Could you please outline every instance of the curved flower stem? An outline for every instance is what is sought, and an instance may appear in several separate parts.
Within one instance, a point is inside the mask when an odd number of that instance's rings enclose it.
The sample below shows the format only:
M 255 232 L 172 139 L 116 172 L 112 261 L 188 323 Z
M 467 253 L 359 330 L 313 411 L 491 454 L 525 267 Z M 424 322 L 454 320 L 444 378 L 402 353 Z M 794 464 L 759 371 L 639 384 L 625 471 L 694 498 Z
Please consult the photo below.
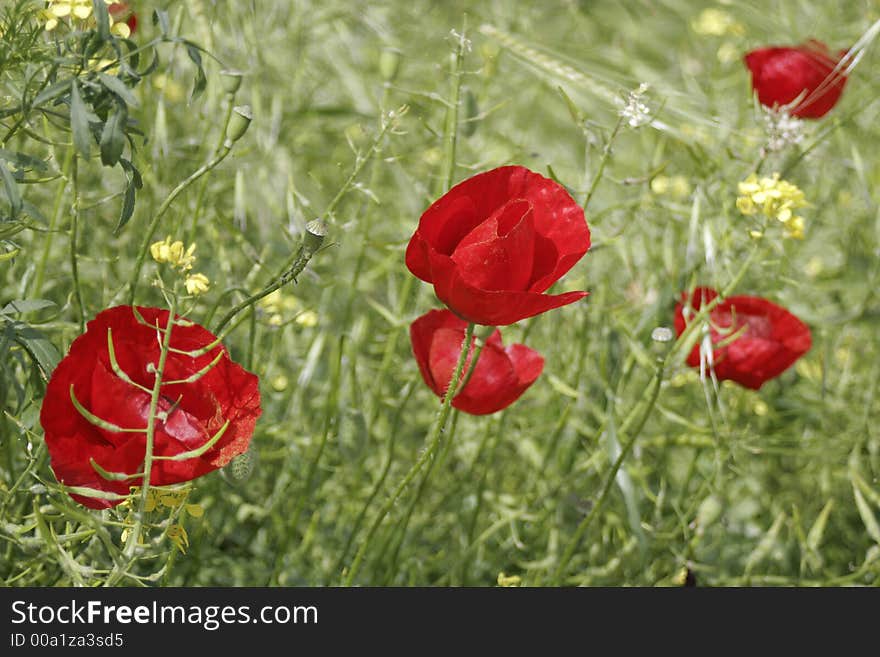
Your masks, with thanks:
M 310 235 L 307 228 L 300 246 L 288 259 L 273 277 L 273 281 L 265 286 L 262 290 L 248 297 L 227 312 L 215 327 L 214 331 L 217 335 L 236 315 L 256 303 L 261 299 L 292 281 L 295 282 L 297 277 L 305 268 L 311 258 L 317 251 L 317 247 L 310 246 Z M 357 156 L 354 168 L 348 178 L 328 205 L 322 216 L 326 218 L 330 217 L 339 203 L 352 187 L 366 163 L 375 155 L 386 133 L 397 124 L 398 119 L 408 111 L 408 107 L 403 106 L 383 123 L 382 129 L 373 141 L 366 154 Z
M 42 254 L 38 263 L 35 275 L 32 297 L 36 299 L 41 297 L 43 287 L 45 271 L 51 254 L 51 249 L 56 227 L 62 211 L 62 204 L 65 192 L 70 181 L 70 174 L 75 151 L 74 145 L 70 145 L 64 159 L 61 172 L 61 177 L 54 201 L 52 214 L 47 232 Z
M 189 244 L 195 241 L 196 232 L 200 216 L 207 187 L 208 179 L 204 178 L 199 188 L 194 209 L 192 214 L 190 226 L 185 243 Z M 231 114 L 233 110 L 235 94 L 226 94 L 226 108 L 222 125 L 227 127 L 231 118 Z M 214 150 L 215 153 L 220 153 L 224 147 L 226 136 L 226 132 L 225 127 L 220 133 L 218 142 Z
M 441 178 L 445 191 L 450 188 L 454 180 L 458 126 L 458 120 L 460 105 L 462 66 L 465 51 L 468 47 L 469 43 L 465 35 L 466 29 L 466 20 L 465 20 L 460 34 L 457 35 L 458 39 L 457 47 L 450 57 L 450 98 L 445 118 L 444 133 L 444 157 Z
M 70 253 L 71 273 L 74 291 L 74 298 L 78 317 L 78 321 L 81 333 L 85 331 L 85 321 L 83 300 L 78 273 L 78 257 L 77 252 L 79 213 L 79 195 L 77 179 L 78 175 L 77 157 L 74 153 L 71 168 L 71 175 L 72 197 L 70 231 Z
M 612 146 L 624 122 L 624 116 L 619 116 L 610 136 L 604 147 L 602 155 L 598 165 L 597 171 L 593 177 L 582 208 L 586 210 L 594 195 L 600 181 L 602 180 L 606 166 L 610 158 Z
M 659 395 L 664 373 L 669 366 L 686 357 L 688 349 L 683 348 L 693 344 L 691 339 L 694 332 L 700 330 L 702 322 L 723 299 L 731 294 L 747 272 L 760 249 L 761 242 L 757 241 L 730 282 L 726 285 L 718 296 L 702 306 L 689 321 L 685 329 L 668 351 L 665 357 L 659 361 L 654 375 L 639 398 L 641 400 L 629 414 L 621 425 L 619 431 L 623 445 L 620 453 L 613 464 L 595 504 L 588 514 L 581 522 L 570 539 L 550 581 L 555 585 L 559 585 L 566 569 L 587 529 L 606 501 L 618 471 L 629 454 L 654 408 Z M 635 421 L 638 411 L 644 407 L 635 429 L 630 434 L 630 427 Z
M 472 341 L 475 324 L 469 323 L 466 329 L 458 361 L 447 389 L 436 421 L 427 440 L 427 446 L 388 499 L 380 509 L 359 549 L 349 570 L 344 576 L 344 584 L 349 587 L 354 580 L 375 533 L 385 518 L 404 491 L 428 462 L 432 460 L 437 451 L 443 436 L 443 432 L 450 413 L 452 400 L 459 387 L 465 365 Z
M 228 112 L 225 117 L 225 121 L 221 129 L 221 139 L 210 160 L 177 185 L 159 207 L 148 226 L 140 243 L 134 268 L 129 283 L 129 293 L 127 303 L 133 305 L 142 266 L 152 240 L 161 220 L 176 198 L 191 185 L 204 175 L 218 166 L 228 155 L 231 151 L 231 142 L 224 139 L 230 118 L 232 112 Z
M 654 375 L 639 398 L 646 400 L 633 410 L 621 426 L 619 434 L 623 436 L 635 417 L 635 411 L 644 406 L 642 413 L 637 425 L 627 437 L 622 441 L 623 445 L 607 476 L 599 497 L 588 514 L 581 522 L 569 540 L 565 551 L 558 564 L 552 580 L 552 584 L 558 586 L 564 573 L 565 569 L 576 551 L 584 534 L 599 511 L 603 506 L 608 496 L 623 462 L 629 454 L 652 412 L 658 398 L 664 372 L 665 360 L 659 362 Z
M 123 552 L 124 559 L 122 563 L 115 565 L 104 585 L 109 586 L 115 585 L 125 573 L 125 569 L 130 565 L 134 558 L 136 549 L 139 543 L 143 526 L 150 485 L 151 472 L 154 459 L 153 451 L 154 447 L 155 427 L 164 370 L 169 352 L 170 342 L 174 324 L 177 307 L 177 295 L 175 289 L 170 296 L 171 300 L 167 324 L 162 334 L 162 340 L 159 358 L 155 373 L 155 378 L 151 394 L 147 422 L 143 476 L 139 498 L 139 507 L 135 516 L 135 522 L 128 536 Z

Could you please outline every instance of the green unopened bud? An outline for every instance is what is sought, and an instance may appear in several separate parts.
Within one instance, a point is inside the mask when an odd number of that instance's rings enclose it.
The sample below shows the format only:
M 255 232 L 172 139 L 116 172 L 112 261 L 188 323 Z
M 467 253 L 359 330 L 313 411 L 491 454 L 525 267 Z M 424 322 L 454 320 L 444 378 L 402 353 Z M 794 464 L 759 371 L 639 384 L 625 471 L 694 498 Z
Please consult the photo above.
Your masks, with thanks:
M 233 95 L 237 92 L 241 85 L 244 75 L 242 71 L 231 69 L 225 69 L 220 71 L 221 79 L 221 86 L 226 94 Z
M 246 132 L 253 118 L 253 114 L 250 106 L 238 106 L 234 107 L 226 130 L 227 144 L 231 146 L 231 144 L 239 140 Z
M 391 82 L 398 76 L 402 55 L 401 51 L 394 48 L 386 47 L 381 52 L 379 56 L 379 73 L 386 82 Z
M 327 228 L 325 222 L 320 219 L 316 219 L 307 223 L 303 245 L 304 249 L 309 256 L 313 254 L 320 248 L 327 233 Z

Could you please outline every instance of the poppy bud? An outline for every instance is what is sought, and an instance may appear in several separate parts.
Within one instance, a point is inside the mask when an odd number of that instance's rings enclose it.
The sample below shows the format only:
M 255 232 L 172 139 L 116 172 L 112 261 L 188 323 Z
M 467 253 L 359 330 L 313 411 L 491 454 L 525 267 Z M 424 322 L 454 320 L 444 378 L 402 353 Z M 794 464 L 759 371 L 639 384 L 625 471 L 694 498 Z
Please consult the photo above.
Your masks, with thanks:
M 228 146 L 237 141 L 245 134 L 253 118 L 253 113 L 249 105 L 234 107 L 226 132 Z
M 379 73 L 386 82 L 393 82 L 399 72 L 402 54 L 398 49 L 387 47 L 383 48 L 379 56 Z
M 327 228 L 325 222 L 320 219 L 316 219 L 307 223 L 303 245 L 306 252 L 310 257 L 320 248 L 327 233 Z
M 232 69 L 225 69 L 220 71 L 221 79 L 221 85 L 225 93 L 229 95 L 234 95 L 240 88 L 243 78 L 243 72 Z

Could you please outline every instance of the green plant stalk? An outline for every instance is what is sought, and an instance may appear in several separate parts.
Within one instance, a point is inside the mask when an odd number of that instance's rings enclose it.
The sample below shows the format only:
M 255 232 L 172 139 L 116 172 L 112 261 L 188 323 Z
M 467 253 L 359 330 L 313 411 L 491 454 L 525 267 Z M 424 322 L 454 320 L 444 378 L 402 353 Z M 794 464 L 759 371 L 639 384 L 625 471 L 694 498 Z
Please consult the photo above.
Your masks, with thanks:
M 595 516 L 605 503 L 618 471 L 631 450 L 655 406 L 659 395 L 663 374 L 670 363 L 675 363 L 679 358 L 683 359 L 687 354 L 679 354 L 682 345 L 686 344 L 691 334 L 699 328 L 703 319 L 734 290 L 745 275 L 759 250 L 760 241 L 756 241 L 740 268 L 718 297 L 702 306 L 658 365 L 656 372 L 639 398 L 643 399 L 648 395 L 647 401 L 637 404 L 620 427 L 618 435 L 627 436 L 620 453 L 607 477 L 598 500 L 589 513 L 581 522 L 570 539 L 566 549 L 556 568 L 552 581 L 555 585 L 559 585 L 565 569 L 573 556 L 584 534 Z M 643 403 L 646 407 L 636 428 L 630 435 L 628 426 L 633 422 L 637 412 Z
M 604 147 L 602 155 L 598 165 L 597 171 L 592 180 L 583 205 L 583 209 L 586 210 L 596 191 L 598 186 L 604 175 L 605 169 L 610 158 L 612 146 L 623 124 L 624 119 L 622 115 L 619 116 L 610 136 Z
M 459 414 L 454 413 L 445 443 L 442 449 L 438 449 L 434 456 L 429 463 L 416 489 L 416 493 L 410 501 L 403 516 L 395 528 L 388 530 L 387 537 L 379 553 L 383 554 L 391 553 L 387 564 L 384 585 L 392 585 L 394 577 L 398 571 L 398 560 L 401 549 L 404 544 L 413 513 L 424 493 L 432 474 L 439 464 L 444 461 L 455 435 Z M 459 385 L 459 390 L 463 389 L 463 385 Z
M 43 288 L 45 271 L 50 257 L 54 235 L 61 213 L 64 194 L 70 181 L 70 175 L 75 149 L 72 144 L 68 149 L 62 165 L 62 177 L 55 196 L 51 218 L 42 254 L 38 263 L 35 277 L 32 298 L 37 299 L 41 298 Z
M 441 441 L 446 422 L 450 414 L 452 400 L 458 388 L 472 340 L 475 324 L 469 323 L 466 329 L 461 351 L 449 385 L 444 396 L 442 405 L 427 441 L 427 446 L 401 482 L 379 511 L 356 555 L 354 560 L 344 580 L 345 586 L 350 586 L 354 580 L 375 533 L 400 496 L 421 470 L 433 457 Z
M 381 472 L 355 520 L 349 533 L 344 546 L 337 560 L 333 573 L 342 572 L 345 561 L 354 538 L 358 532 L 365 517 L 373 502 L 382 489 L 389 473 L 394 459 L 394 450 L 398 433 L 399 422 L 405 407 L 409 401 L 415 388 L 412 384 L 406 384 L 403 399 L 398 405 L 392 423 L 392 429 L 389 433 L 389 439 L 387 449 L 387 457 Z M 329 581 L 325 581 L 325 585 L 329 585 Z
M 220 321 L 215 329 L 215 333 L 219 333 L 236 315 L 283 286 L 292 281 L 302 272 L 315 252 L 307 250 L 303 242 L 278 271 L 273 278 L 274 280 L 260 291 L 248 297 L 230 310 Z M 385 122 L 379 134 L 372 143 L 366 155 L 357 158 L 355 166 L 348 178 L 324 211 L 322 216 L 329 218 L 339 203 L 352 186 L 365 165 L 377 151 L 379 145 L 387 132 L 396 122 L 396 117 Z M 397 116 L 402 115 L 406 110 L 402 110 Z
M 69 243 L 69 253 L 74 292 L 74 297 L 79 326 L 81 334 L 85 331 L 85 315 L 82 292 L 78 272 L 78 255 L 77 250 L 79 214 L 78 165 L 78 158 L 74 153 L 71 169 L 71 182 L 73 194 L 71 209 L 71 215 Z
M 215 149 L 211 159 L 192 173 L 172 190 L 157 210 L 148 226 L 140 243 L 134 268 L 129 283 L 128 304 L 133 306 L 138 282 L 145 258 L 152 240 L 161 220 L 176 198 L 191 185 L 204 175 L 218 166 L 228 155 L 232 149 L 231 144 L 226 142 L 225 137 L 231 113 L 229 112 L 221 129 L 221 139 L 219 148 Z
M 444 156 L 441 180 L 445 190 L 449 189 L 454 181 L 459 114 L 460 106 L 462 67 L 467 40 L 465 36 L 466 20 L 458 37 L 457 49 L 451 54 L 449 71 L 450 79 L 450 99 L 445 118 L 444 131 Z
M 658 365 L 657 370 L 640 398 L 647 394 L 647 399 L 644 403 L 644 409 L 636 427 L 626 438 L 622 445 L 621 451 L 608 474 L 599 497 L 588 514 L 581 522 L 568 542 L 566 549 L 558 564 L 552 580 L 553 585 L 559 586 L 565 569 L 576 551 L 584 534 L 604 504 L 615 481 L 617 473 L 634 446 L 636 441 L 644 427 L 656 404 L 659 394 L 663 377 L 665 361 L 661 361 Z M 624 434 L 625 422 L 621 427 L 620 434 Z
M 195 241 L 197 227 L 200 216 L 207 187 L 208 179 L 204 178 L 199 188 L 189 230 L 186 237 L 186 245 Z M 227 107 L 225 113 L 222 125 L 227 126 L 231 118 L 234 102 L 234 94 L 226 94 Z M 224 128 L 215 147 L 214 152 L 219 153 L 223 149 L 226 137 Z
M 163 335 L 158 363 L 156 368 L 154 384 L 152 389 L 148 414 L 145 443 L 145 454 L 143 464 L 143 476 L 139 498 L 139 507 L 135 517 L 135 522 L 126 542 L 123 552 L 125 564 L 115 566 L 105 582 L 105 586 L 114 586 L 124 574 L 126 569 L 133 561 L 143 528 L 146 506 L 148 498 L 153 460 L 153 456 L 156 420 L 164 370 L 169 352 L 171 338 L 177 307 L 177 292 L 176 288 L 172 291 L 168 319 Z
M 344 351 L 345 335 L 340 337 L 330 383 L 330 391 L 325 405 L 323 423 L 323 432 L 316 452 L 309 465 L 304 486 L 298 496 L 297 501 L 289 522 L 286 523 L 286 531 L 282 540 L 276 551 L 275 563 L 268 584 L 280 585 L 278 578 L 280 574 L 291 538 L 295 532 L 305 504 L 314 486 L 319 464 L 325 450 L 338 410 L 340 381 L 342 366 L 342 355 Z

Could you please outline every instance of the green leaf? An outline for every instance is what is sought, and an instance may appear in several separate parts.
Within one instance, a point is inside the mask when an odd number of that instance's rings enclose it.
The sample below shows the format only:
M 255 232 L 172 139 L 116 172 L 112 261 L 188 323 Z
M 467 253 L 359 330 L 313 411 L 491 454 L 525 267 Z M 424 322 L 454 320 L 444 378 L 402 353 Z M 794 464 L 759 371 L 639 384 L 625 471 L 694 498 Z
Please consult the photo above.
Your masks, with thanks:
M 154 26 L 158 26 L 163 37 L 167 37 L 170 30 L 170 23 L 167 11 L 157 9 L 152 12 L 152 22 Z
M 21 152 L 0 148 L 0 159 L 4 160 L 13 164 L 18 170 L 27 169 L 31 169 L 39 171 L 44 171 L 48 170 L 48 165 L 44 160 Z
M 36 299 L 32 300 L 13 300 L 8 303 L 0 310 L 0 314 L 6 315 L 10 315 L 18 313 L 31 313 L 49 307 L 53 307 L 57 304 L 53 302 L 45 299 Z
M 114 234 L 117 235 L 130 219 L 133 214 L 136 198 L 136 191 L 144 186 L 140 172 L 128 159 L 120 158 L 119 163 L 125 172 L 126 176 L 126 186 L 124 192 L 123 202 L 118 222 L 114 230 Z
M 93 9 L 93 13 L 96 19 L 98 35 L 102 42 L 110 40 L 110 24 L 109 13 L 107 3 L 102 0 L 92 0 Z
M 103 129 L 100 142 L 101 154 L 101 161 L 106 166 L 113 166 L 119 161 L 123 152 L 125 143 L 125 127 L 127 120 L 127 110 L 125 105 L 118 105 L 116 109 L 108 118 Z
M 857 508 L 869 536 L 880 545 L 880 526 L 873 512 L 857 486 L 853 485 L 853 492 Z
M 71 87 L 70 108 L 70 121 L 74 146 L 83 158 L 88 159 L 90 155 L 91 134 L 89 128 L 85 105 L 83 101 L 76 81 L 74 80 Z
M 8 200 L 10 205 L 11 213 L 13 220 L 21 212 L 22 206 L 22 200 L 16 183 L 8 166 L 4 163 L 0 163 L 0 177 L 2 177 Z
M 66 78 L 51 85 L 42 91 L 32 102 L 32 108 L 37 108 L 43 104 L 60 96 L 66 92 L 71 83 L 72 79 L 70 78 Z
M 808 548 L 814 551 L 817 551 L 821 543 L 830 513 L 834 504 L 834 499 L 829 499 L 817 517 L 808 533 L 806 541 Z
M 102 85 L 126 104 L 132 107 L 139 107 L 139 101 L 125 83 L 119 78 L 100 71 L 97 76 Z
M 22 322 L 15 322 L 11 327 L 14 332 L 14 340 L 23 348 L 38 367 L 42 377 L 46 382 L 61 358 L 58 351 L 45 334 Z
M 184 40 L 189 58 L 194 62 L 197 68 L 196 77 L 190 99 L 190 103 L 197 98 L 204 90 L 207 84 L 207 80 L 203 66 L 201 55 L 197 46 Z

